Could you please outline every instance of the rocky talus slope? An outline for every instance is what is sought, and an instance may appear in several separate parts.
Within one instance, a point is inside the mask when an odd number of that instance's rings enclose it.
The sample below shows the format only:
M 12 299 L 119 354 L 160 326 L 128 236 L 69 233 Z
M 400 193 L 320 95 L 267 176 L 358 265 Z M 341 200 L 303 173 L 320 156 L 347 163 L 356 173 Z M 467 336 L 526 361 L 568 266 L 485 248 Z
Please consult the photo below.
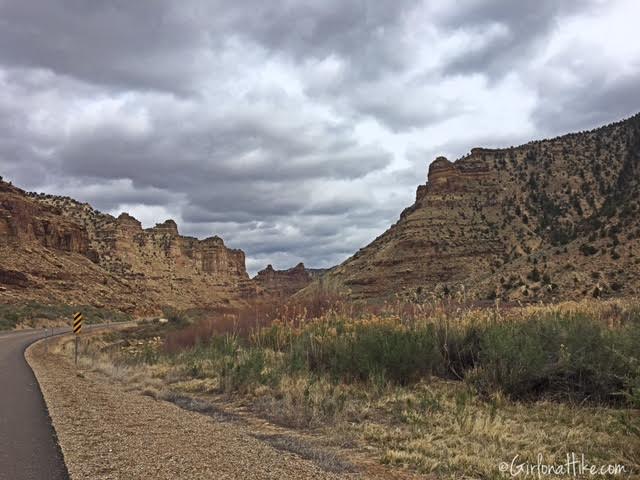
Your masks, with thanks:
M 212 308 L 236 306 L 255 295 L 256 287 L 245 270 L 245 258 L 243 251 L 227 248 L 221 238 L 215 236 L 202 240 L 180 235 L 174 221 L 170 220 L 145 230 L 136 219 L 125 213 L 116 218 L 99 212 L 90 206 L 65 197 L 27 193 L 6 182 L 0 182 L 0 303 L 13 303 L 32 301 L 49 304 L 62 303 L 90 304 L 99 308 L 112 308 L 139 315 L 155 312 L 165 306 L 180 308 Z
M 430 164 L 426 184 L 418 187 L 415 203 L 403 211 L 398 222 L 371 243 L 302 292 L 308 295 L 322 284 L 345 289 L 356 299 L 387 299 L 398 295 L 403 297 L 457 295 L 478 299 L 535 300 L 571 299 L 587 296 L 634 295 L 640 292 L 640 114 L 626 120 L 587 132 L 577 133 L 503 149 L 474 148 L 469 155 L 452 162 L 441 156 Z

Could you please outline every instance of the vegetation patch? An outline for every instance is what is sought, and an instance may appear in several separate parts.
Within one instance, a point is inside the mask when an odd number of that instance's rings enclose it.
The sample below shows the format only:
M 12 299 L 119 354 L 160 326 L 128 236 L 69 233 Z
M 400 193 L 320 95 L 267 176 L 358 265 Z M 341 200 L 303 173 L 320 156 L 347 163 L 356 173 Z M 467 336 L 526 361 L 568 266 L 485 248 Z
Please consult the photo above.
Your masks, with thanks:
M 592 464 L 622 463 L 637 472 L 640 467 L 640 362 L 640 307 L 636 302 L 593 300 L 543 306 L 475 308 L 454 304 L 386 305 L 356 311 L 340 304 L 311 319 L 297 312 L 251 328 L 247 322 L 220 317 L 202 320 L 184 328 L 168 326 L 159 340 L 157 329 L 135 339 L 136 348 L 149 354 L 132 353 L 131 346 L 122 346 L 110 354 L 110 361 L 151 372 L 179 397 L 193 393 L 220 396 L 282 426 L 315 431 L 333 440 L 335 446 L 348 445 L 375 452 L 380 462 L 449 478 L 495 478 L 501 461 L 510 461 L 515 454 L 534 464 L 541 453 L 548 463 L 560 462 L 568 452 L 584 453 Z M 273 443 L 288 443 L 274 436 Z
M 90 324 L 109 322 L 116 322 L 131 321 L 131 316 L 120 311 L 109 309 L 99 308 L 89 305 L 47 304 L 43 304 L 35 302 L 29 302 L 18 304 L 8 304 L 0 305 L 0 330 L 12 329 L 19 325 L 32 326 L 37 322 L 42 321 L 64 321 L 71 322 L 74 312 L 82 311 L 85 321 Z

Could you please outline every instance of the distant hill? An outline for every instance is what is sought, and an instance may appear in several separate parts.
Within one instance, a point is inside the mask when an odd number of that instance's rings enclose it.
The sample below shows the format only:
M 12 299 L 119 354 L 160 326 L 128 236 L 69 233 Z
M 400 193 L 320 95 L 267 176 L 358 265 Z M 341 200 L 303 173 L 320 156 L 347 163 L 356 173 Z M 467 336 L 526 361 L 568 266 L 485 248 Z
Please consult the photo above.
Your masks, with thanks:
M 348 290 L 353 298 L 372 300 L 401 296 L 458 295 L 479 299 L 538 300 L 568 299 L 592 296 L 633 295 L 640 293 L 640 114 L 620 122 L 596 129 L 504 149 L 473 148 L 469 155 L 452 162 L 441 156 L 430 164 L 427 183 L 418 187 L 415 203 L 403 211 L 398 222 L 370 244 L 303 291 L 307 294 L 324 283 Z
M 318 278 L 324 271 L 323 269 L 307 269 L 302 262 L 292 268 L 284 270 L 274 270 L 271 264 L 257 273 L 253 280 L 261 289 L 266 296 L 276 299 L 285 299 L 310 284 L 314 278 Z

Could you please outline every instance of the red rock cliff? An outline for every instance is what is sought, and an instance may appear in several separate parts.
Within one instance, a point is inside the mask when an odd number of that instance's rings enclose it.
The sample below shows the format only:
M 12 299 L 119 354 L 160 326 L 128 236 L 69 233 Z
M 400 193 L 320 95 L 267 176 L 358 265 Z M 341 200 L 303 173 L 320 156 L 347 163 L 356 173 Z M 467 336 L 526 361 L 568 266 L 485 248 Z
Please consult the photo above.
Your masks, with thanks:
M 136 313 L 159 311 L 160 307 L 192 308 L 227 307 L 242 303 L 255 294 L 256 288 L 249 278 L 245 268 L 245 256 L 241 250 L 227 248 L 221 238 L 215 236 L 203 240 L 180 235 L 176 223 L 171 219 L 144 230 L 139 221 L 125 213 L 115 218 L 69 198 L 27 193 L 4 182 L 0 183 L 0 270 L 7 273 L 0 276 L 0 283 L 7 284 L 0 300 L 11 302 L 31 299 L 48 303 L 88 303 L 107 306 Z M 32 286 L 18 290 L 18 284 Z M 20 282 L 16 281 L 16 271 L 20 274 Z
M 300 263 L 293 268 L 285 270 L 274 270 L 271 264 L 259 272 L 252 280 L 269 295 L 279 298 L 285 298 L 290 296 L 310 284 L 313 278 L 312 274 L 306 269 L 303 263 Z

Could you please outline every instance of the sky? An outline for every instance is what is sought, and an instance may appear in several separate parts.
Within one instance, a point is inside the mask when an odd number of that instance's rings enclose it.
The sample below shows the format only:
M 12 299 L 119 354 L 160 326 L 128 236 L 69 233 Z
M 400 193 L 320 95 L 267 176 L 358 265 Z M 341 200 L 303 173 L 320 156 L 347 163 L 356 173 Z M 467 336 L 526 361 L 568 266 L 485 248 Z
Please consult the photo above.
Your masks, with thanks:
M 416 1 L 400 0 L 271 0 L 139 0 L 0 0 L 0 175 L 27 190 L 70 196 L 113 215 L 128 211 L 147 227 L 173 217 L 181 233 L 202 238 L 219 234 L 230 247 L 244 249 L 251 275 L 268 264 L 287 269 L 302 260 L 308 267 L 328 267 L 341 262 L 386 230 L 415 199 L 416 186 L 425 183 L 428 164 L 439 154 L 458 159 L 475 146 L 504 147 L 607 124 L 640 112 L 640 42 L 636 41 L 640 4 L 635 0 L 540 0 L 533 2 L 505 0 Z

